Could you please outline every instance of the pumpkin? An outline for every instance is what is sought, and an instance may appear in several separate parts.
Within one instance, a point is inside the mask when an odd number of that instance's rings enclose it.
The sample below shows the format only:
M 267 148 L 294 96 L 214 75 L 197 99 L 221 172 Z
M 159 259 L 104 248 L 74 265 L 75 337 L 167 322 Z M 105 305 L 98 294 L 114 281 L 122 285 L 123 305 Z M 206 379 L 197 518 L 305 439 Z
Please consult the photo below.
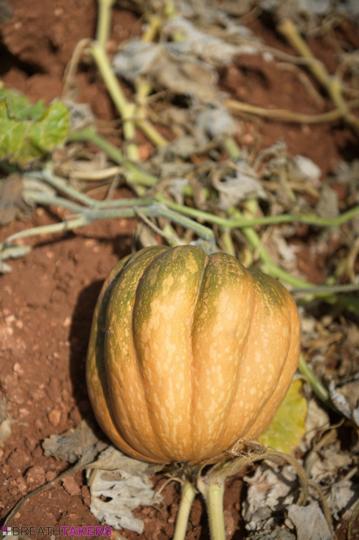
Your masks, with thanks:
M 214 458 L 230 448 L 238 440 L 254 440 L 266 429 L 288 389 L 299 358 L 299 320 L 295 303 L 285 288 L 277 281 L 256 270 L 248 270 L 233 256 L 219 252 L 208 255 L 199 247 L 186 245 L 173 248 L 159 246 L 146 248 L 120 261 L 105 282 L 95 310 L 87 360 L 87 382 L 90 399 L 99 424 L 114 444 L 127 454 L 138 459 L 156 463 L 179 462 L 195 463 Z

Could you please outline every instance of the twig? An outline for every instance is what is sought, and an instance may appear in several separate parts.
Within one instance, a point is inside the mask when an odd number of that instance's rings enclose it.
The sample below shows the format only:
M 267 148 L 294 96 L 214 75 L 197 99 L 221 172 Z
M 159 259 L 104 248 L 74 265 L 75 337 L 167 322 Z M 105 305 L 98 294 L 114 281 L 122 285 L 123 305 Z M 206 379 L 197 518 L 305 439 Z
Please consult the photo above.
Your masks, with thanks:
M 85 50 L 88 49 L 91 43 L 91 40 L 87 38 L 81 40 L 77 43 L 73 52 L 70 60 L 65 69 L 64 78 L 63 88 L 62 93 L 63 98 L 69 97 L 71 94 L 71 88 L 74 82 L 75 77 L 80 61 Z
M 311 367 L 307 363 L 301 354 L 299 364 L 299 370 L 304 378 L 308 383 L 319 400 L 323 402 L 326 406 L 330 406 L 330 398 L 329 393 L 315 374 Z
M 28 246 L 13 246 L 9 247 L 4 249 L 5 250 L 0 251 L 0 262 L 3 260 L 11 258 L 19 258 L 25 255 L 30 252 L 31 248 Z
M 98 11 L 99 9 L 97 28 L 96 39 L 100 46 L 102 46 L 105 50 L 107 43 L 110 34 L 111 18 L 111 10 L 115 0 L 98 0 Z
M 0 253 L 4 259 L 5 250 L 11 248 L 14 241 L 22 239 L 46 234 L 50 234 L 69 231 L 82 227 L 96 220 L 119 218 L 132 218 L 136 217 L 138 211 L 135 204 L 131 207 L 105 208 L 93 205 L 91 207 L 83 208 L 81 214 L 58 223 L 36 227 L 21 231 L 10 236 L 0 245 Z M 202 239 L 209 242 L 214 243 L 214 235 L 212 230 L 176 212 L 167 208 L 161 204 L 156 203 L 140 207 L 140 211 L 144 216 L 156 218 L 162 217 L 188 229 L 192 230 Z M 104 204 L 111 201 L 103 201 Z M 57 202 L 52 198 L 54 204 Z
M 293 112 L 288 110 L 280 109 L 268 109 L 231 99 L 227 99 L 225 103 L 228 108 L 234 113 L 248 113 L 268 119 L 277 120 L 283 122 L 313 124 L 336 121 L 341 118 L 343 114 L 342 110 L 338 108 L 328 112 L 316 115 L 311 115 Z M 359 100 L 353 100 L 347 105 L 354 107 L 359 105 Z
M 166 228 L 162 229 L 153 223 L 140 209 L 136 208 L 134 210 L 136 215 L 154 232 L 166 240 L 170 246 L 174 246 L 179 245 L 182 243 L 178 237 L 178 236 L 173 233 L 172 230 L 166 230 Z
M 74 179 L 82 181 L 99 182 L 110 179 L 118 175 L 122 172 L 121 168 L 117 166 L 108 167 L 103 169 L 95 170 L 80 170 L 72 169 L 69 175 L 71 179 Z
M 21 498 L 12 509 L 6 517 L 4 524 L 5 526 L 9 524 L 12 519 L 19 511 L 28 500 L 36 495 L 46 491 L 55 485 L 59 481 L 68 476 L 76 472 L 85 468 L 88 464 L 81 459 L 76 463 L 70 467 L 53 479 L 44 484 L 39 486 L 29 493 L 28 493 Z
M 31 205 L 35 205 L 52 206 L 66 209 L 74 213 L 82 212 L 83 207 L 64 198 L 33 190 L 26 190 L 23 194 L 23 198 L 27 203 Z
M 342 81 L 336 76 L 331 76 L 328 72 L 323 63 L 315 57 L 306 43 L 300 35 L 294 23 L 289 19 L 284 19 L 279 26 L 279 31 L 285 36 L 288 41 L 308 63 L 308 68 L 325 89 L 343 118 L 357 130 L 359 129 L 359 119 L 354 116 L 351 112 L 348 104 L 343 97 L 343 90 Z
M 230 229 L 225 229 L 221 237 L 221 243 L 223 248 L 225 252 L 231 254 L 229 255 L 235 256 L 235 249 L 232 238 Z
M 228 137 L 224 137 L 223 144 L 223 146 L 226 151 L 231 159 L 234 161 L 238 160 L 241 156 L 241 151 L 233 137 L 227 136 Z
M 60 232 L 65 232 L 79 228 L 84 226 L 88 224 L 89 222 L 85 216 L 82 216 L 67 220 L 59 223 L 41 226 L 36 227 L 24 230 L 14 234 L 8 237 L 0 246 L 0 252 L 16 240 L 47 234 L 59 233 Z
M 135 82 L 136 92 L 136 101 L 137 105 L 136 114 L 136 124 L 153 144 L 158 147 L 162 147 L 167 145 L 167 141 L 150 122 L 146 118 L 147 114 L 146 113 L 147 99 L 151 91 L 151 85 L 145 78 L 140 76 Z M 148 27 L 142 37 L 142 41 L 149 43 L 154 40 L 162 24 L 162 18 L 156 15 L 150 16 Z
M 235 213 L 236 218 L 225 218 L 211 213 L 170 201 L 160 195 L 159 197 L 168 207 L 186 215 L 218 225 L 222 227 L 231 229 L 236 228 L 252 228 L 261 225 L 272 225 L 292 223 L 302 223 L 319 227 L 336 227 L 342 225 L 358 216 L 359 216 L 359 205 L 333 218 L 325 218 L 312 214 L 284 214 L 251 218 L 243 216 L 238 212 Z
M 79 142 L 88 142 L 94 144 L 108 156 L 114 162 L 123 166 L 126 172 L 126 180 L 131 185 L 137 185 L 151 187 L 158 183 L 158 178 L 148 173 L 137 165 L 126 159 L 120 149 L 110 143 L 98 134 L 96 132 L 93 128 L 86 128 L 82 130 L 71 132 L 68 138 L 68 141 Z
M 332 519 L 332 514 L 326 498 L 320 486 L 313 481 L 309 480 L 309 486 L 315 493 L 320 502 L 321 507 L 328 526 L 331 534 L 334 536 L 333 524 Z
M 301 69 L 299 69 L 297 65 L 290 63 L 283 63 L 277 63 L 278 68 L 284 71 L 289 71 L 295 74 L 298 79 L 306 90 L 309 95 L 316 104 L 317 106 L 321 107 L 326 103 L 323 97 L 317 89 L 314 84 L 309 75 L 309 74 Z
M 252 249 L 257 252 L 263 264 L 263 270 L 273 277 L 277 278 L 286 283 L 293 286 L 305 288 L 310 288 L 312 284 L 301 278 L 296 277 L 282 269 L 276 264 L 263 244 L 259 236 L 254 228 L 248 227 L 249 228 L 244 228 L 242 232 Z M 257 210 L 257 202 L 254 200 L 247 202 L 248 209 L 251 205 L 251 213 Z M 231 214 L 238 218 L 243 218 L 242 214 L 237 209 L 233 209 Z
M 148 120 L 139 118 L 140 119 L 136 119 L 136 124 L 142 131 L 147 137 L 155 146 L 160 147 L 166 146 L 169 143 L 152 124 Z
M 138 149 L 134 141 L 135 135 L 134 115 L 135 111 L 135 104 L 128 102 L 117 79 L 114 74 L 111 67 L 110 62 L 104 49 L 99 43 L 93 42 L 90 50 L 109 93 L 115 105 L 115 106 L 123 121 L 123 131 L 126 144 L 128 158 L 133 161 L 139 161 L 139 156 Z

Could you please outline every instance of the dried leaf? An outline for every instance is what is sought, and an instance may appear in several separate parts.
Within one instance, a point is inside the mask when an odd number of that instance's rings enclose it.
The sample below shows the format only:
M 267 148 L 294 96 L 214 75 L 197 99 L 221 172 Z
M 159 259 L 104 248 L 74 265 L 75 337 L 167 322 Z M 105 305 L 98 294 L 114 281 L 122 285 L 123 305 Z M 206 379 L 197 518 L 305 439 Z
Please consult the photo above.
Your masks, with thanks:
M 287 529 L 280 527 L 276 527 L 273 531 L 266 533 L 267 532 L 261 533 L 261 532 L 249 535 L 248 538 L 251 540 L 296 540 L 296 536 Z
M 299 444 L 305 432 L 305 421 L 307 413 L 307 403 L 301 392 L 302 384 L 300 380 L 295 380 L 291 385 L 287 394 L 276 414 L 271 424 L 264 434 L 260 438 L 260 442 L 265 446 L 279 450 L 286 453 L 291 453 Z
M 170 36 L 181 36 L 181 39 L 172 42 L 168 44 L 172 52 L 178 55 L 193 55 L 209 64 L 218 65 L 222 65 L 230 63 L 234 55 L 242 52 L 239 47 L 232 44 L 227 43 L 223 40 L 198 29 L 188 20 L 183 17 L 179 16 L 170 19 L 164 29 L 164 33 Z M 256 52 L 254 48 L 247 47 L 245 53 Z
M 359 391 L 359 381 L 353 381 L 341 386 L 339 390 L 336 386 L 335 382 L 331 381 L 329 385 L 329 392 L 331 400 L 335 406 L 341 414 L 348 419 L 353 421 L 359 428 Z
M 162 61 L 157 67 L 155 74 L 156 79 L 159 85 L 166 88 L 174 94 L 188 95 L 201 102 L 217 103 L 221 98 L 221 94 L 217 87 L 217 73 L 207 65 L 198 61 L 183 61 L 179 62 L 171 61 L 169 57 L 163 57 Z
M 345 479 L 337 481 L 333 484 L 330 495 L 330 505 L 334 519 L 339 519 L 339 514 L 344 510 L 350 507 L 352 503 L 356 500 L 357 494 L 355 488 L 356 487 L 350 480 L 343 478 Z
M 147 247 L 151 246 L 158 245 L 158 240 L 153 230 L 146 224 L 140 221 L 137 225 L 135 234 L 136 238 L 142 247 Z
M 26 206 L 22 198 L 23 184 L 22 179 L 19 175 L 13 174 L 4 179 L 0 179 L 0 226 L 11 222 L 17 215 L 21 211 L 25 210 Z
M 112 447 L 110 447 L 101 453 L 98 459 L 86 472 L 91 494 L 91 511 L 98 520 L 117 529 L 124 528 L 142 534 L 144 527 L 143 521 L 133 515 L 133 510 L 141 506 L 147 506 L 161 503 L 162 497 L 154 491 L 149 477 L 162 467 L 147 464 L 127 457 Z
M 168 183 L 168 187 L 167 189 L 169 194 L 174 198 L 177 203 L 182 204 L 183 204 L 184 198 L 184 190 L 189 184 L 189 183 L 188 179 L 179 177 L 175 177 L 177 178 L 171 178 L 171 179 Z
M 46 456 L 52 456 L 57 459 L 65 461 L 69 463 L 74 463 L 81 459 L 85 463 L 90 463 L 107 444 L 99 440 L 89 425 L 83 420 L 75 429 L 71 429 L 60 435 L 52 435 L 44 440 L 42 444 Z
M 339 440 L 334 443 L 319 449 L 321 451 L 313 452 L 306 458 L 306 469 L 310 474 L 313 480 L 318 483 L 323 483 L 327 482 L 334 485 L 335 480 L 346 470 L 347 472 L 352 465 L 353 458 L 349 453 L 341 451 Z
M 64 103 L 68 109 L 70 114 L 70 122 L 72 131 L 79 130 L 89 126 L 95 124 L 95 117 L 93 113 L 89 104 L 85 103 L 78 103 L 69 99 L 65 99 Z
M 295 482 L 295 472 L 288 466 L 282 468 L 282 470 L 274 470 L 264 463 L 257 467 L 253 476 L 243 478 L 248 484 L 247 496 L 243 504 L 243 515 L 246 529 L 250 531 L 264 531 L 271 530 L 275 523 L 274 516 L 277 511 L 282 510 L 287 505 L 291 504 L 294 500 L 294 496 L 292 492 L 292 487 Z
M 315 399 L 310 399 L 308 403 L 308 407 L 306 421 L 306 430 L 302 445 L 305 452 L 310 446 L 313 440 L 317 435 L 319 433 L 326 429 L 330 426 L 330 422 L 329 417 L 325 411 L 320 407 Z
M 320 195 L 320 199 L 317 205 L 316 209 L 319 216 L 326 218 L 333 218 L 339 215 L 338 198 L 337 193 L 326 184 L 324 184 L 321 191 Z
M 298 176 L 300 176 L 304 179 L 309 180 L 313 183 L 314 186 L 318 186 L 319 184 L 321 174 L 321 170 L 313 161 L 306 157 L 301 155 L 298 155 L 293 158 L 292 162 L 296 170 Z
M 297 534 L 297 540 L 332 540 L 333 537 L 330 530 L 327 522 L 321 509 L 315 500 L 306 506 L 301 506 L 294 504 L 289 507 L 288 512 L 288 516 L 296 528 Z
M 255 171 L 246 160 L 240 160 L 236 163 L 235 176 L 227 175 L 220 181 L 215 178 L 213 180 L 213 184 L 220 194 L 220 203 L 219 205 L 221 209 L 227 209 L 236 206 L 241 201 L 253 197 L 266 198 L 266 195 Z
M 113 67 L 115 72 L 130 81 L 134 81 L 139 77 L 150 73 L 161 56 L 163 49 L 162 44 L 147 43 L 139 39 L 133 39 L 121 47 L 121 49 L 113 56 Z
M 3 446 L 3 445 L 6 440 L 11 434 L 11 422 L 9 417 L 7 413 L 7 409 L 6 402 L 4 398 L 0 398 L 0 447 Z
M 208 137 L 215 139 L 221 137 L 231 135 L 236 131 L 236 124 L 233 118 L 225 108 L 218 105 L 215 107 L 206 107 L 198 114 L 197 121 L 197 127 L 206 133 Z

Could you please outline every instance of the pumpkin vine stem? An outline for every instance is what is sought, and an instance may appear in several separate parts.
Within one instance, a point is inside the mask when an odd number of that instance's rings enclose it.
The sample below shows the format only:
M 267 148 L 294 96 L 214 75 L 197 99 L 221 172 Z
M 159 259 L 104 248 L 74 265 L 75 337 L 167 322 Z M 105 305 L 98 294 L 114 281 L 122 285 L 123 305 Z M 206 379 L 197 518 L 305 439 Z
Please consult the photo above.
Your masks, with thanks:
M 209 475 L 205 480 L 200 478 L 198 481 L 198 486 L 204 498 L 207 510 L 211 540 L 225 540 L 226 535 L 225 531 L 224 512 L 223 504 L 225 485 L 225 479 L 216 478 Z
M 185 540 L 187 527 L 190 513 L 194 499 L 196 495 L 196 490 L 192 482 L 187 479 L 182 483 L 181 496 L 178 514 L 177 516 L 174 535 L 173 540 Z
M 108 38 L 110 33 L 111 19 L 111 10 L 115 0 L 100 0 L 98 4 L 98 12 L 99 10 L 98 16 L 97 33 L 96 38 L 100 45 L 105 48 L 107 43 Z

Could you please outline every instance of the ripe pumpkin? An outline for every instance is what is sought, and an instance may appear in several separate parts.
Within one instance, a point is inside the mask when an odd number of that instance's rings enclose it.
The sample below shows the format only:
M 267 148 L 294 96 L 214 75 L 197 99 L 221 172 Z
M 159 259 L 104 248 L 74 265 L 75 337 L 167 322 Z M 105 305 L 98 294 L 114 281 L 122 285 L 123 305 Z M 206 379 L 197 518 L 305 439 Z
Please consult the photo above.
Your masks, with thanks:
M 299 352 L 299 321 L 296 306 L 289 293 L 280 283 L 258 271 L 248 271 L 232 256 L 219 252 L 207 256 L 202 249 L 192 246 L 181 246 L 176 248 L 160 247 L 146 248 L 120 261 L 105 282 L 95 310 L 87 362 L 87 381 L 90 399 L 99 423 L 112 442 L 130 456 L 147 461 L 161 463 L 183 461 L 195 463 L 218 455 L 232 446 L 238 439 L 253 440 L 266 429 L 285 395 L 298 362 Z

